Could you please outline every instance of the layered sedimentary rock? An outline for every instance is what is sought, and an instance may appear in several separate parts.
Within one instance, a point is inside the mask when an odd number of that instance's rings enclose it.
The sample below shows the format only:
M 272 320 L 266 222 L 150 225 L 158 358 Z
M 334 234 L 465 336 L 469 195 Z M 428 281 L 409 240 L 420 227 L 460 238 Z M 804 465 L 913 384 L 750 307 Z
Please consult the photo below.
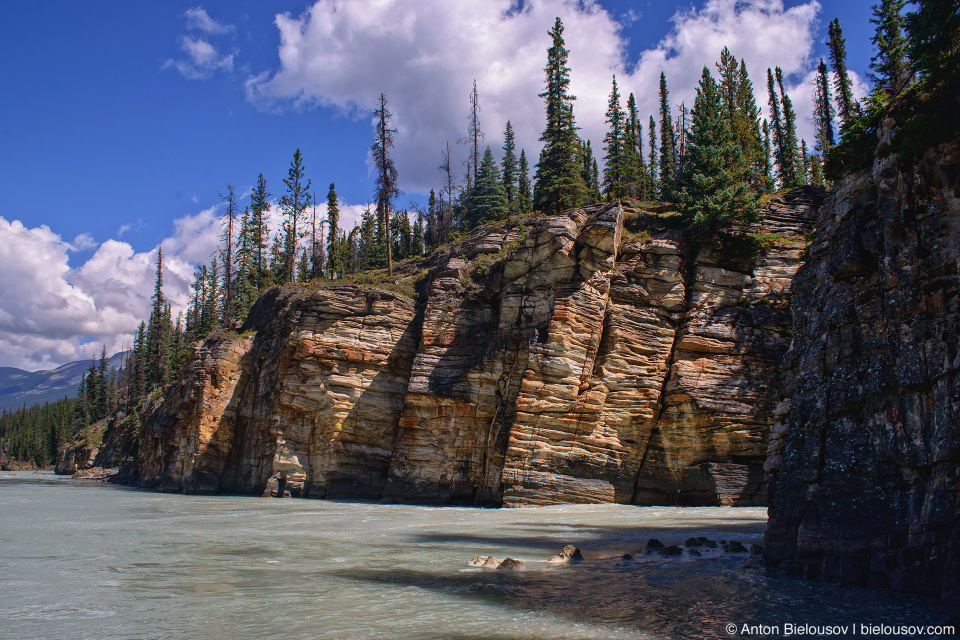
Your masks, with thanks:
M 797 274 L 792 302 L 794 342 L 786 359 L 785 383 L 769 448 L 770 506 L 764 556 L 769 563 L 786 565 L 796 571 L 851 583 L 883 586 L 960 601 L 960 294 L 960 150 L 954 145 L 930 152 L 917 164 L 901 164 L 892 156 L 876 160 L 872 171 L 845 181 L 822 208 L 808 262 Z
M 774 407 L 774 378 L 791 336 L 788 309 L 790 282 L 822 194 L 808 189 L 779 197 L 766 206 L 766 223 L 753 230 L 771 245 L 759 255 L 733 248 L 719 253 L 694 249 L 658 215 L 615 204 L 597 205 L 476 232 L 432 263 L 419 300 L 350 286 L 272 292 L 259 302 L 239 335 L 222 334 L 202 346 L 183 381 L 171 390 L 164 405 L 146 424 L 141 447 L 143 482 L 177 491 L 289 492 L 303 496 L 350 496 L 402 501 L 520 506 L 570 502 L 610 502 L 648 504 L 763 504 L 762 466 Z
M 169 490 L 208 492 L 219 489 L 261 493 L 271 479 L 282 478 L 291 495 L 321 497 L 379 497 L 384 486 L 414 350 L 415 311 L 413 301 L 398 295 L 346 286 L 325 288 L 306 296 L 299 291 L 274 291 L 261 299 L 240 335 L 220 334 L 207 341 L 193 360 L 182 381 L 168 391 L 165 403 L 149 420 L 140 445 L 141 483 Z

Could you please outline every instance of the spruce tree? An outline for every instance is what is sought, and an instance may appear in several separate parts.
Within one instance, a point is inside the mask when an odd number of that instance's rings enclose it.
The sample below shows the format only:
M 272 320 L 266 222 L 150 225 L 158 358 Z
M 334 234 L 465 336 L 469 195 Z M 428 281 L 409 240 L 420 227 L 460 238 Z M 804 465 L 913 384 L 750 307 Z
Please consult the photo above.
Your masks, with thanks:
M 885 85 L 889 85 L 892 94 L 896 95 L 902 89 L 908 78 L 907 41 L 904 31 L 904 18 L 902 12 L 907 0 L 880 0 L 880 2 L 872 7 L 873 15 L 870 22 L 875 25 L 875 32 L 871 40 L 872 44 L 876 47 L 877 53 L 871 60 L 870 68 L 875 74 L 874 93 L 878 95 L 884 91 Z
M 537 167 L 534 192 L 534 208 L 546 213 L 558 213 L 564 209 L 578 206 L 584 202 L 587 189 L 576 161 L 577 138 L 573 107 L 576 97 L 569 93 L 570 70 L 567 64 L 568 52 L 564 45 L 562 20 L 557 16 L 553 29 L 549 33 L 552 39 L 552 45 L 548 50 L 548 61 L 544 69 L 546 77 L 546 91 L 539 96 L 545 99 L 546 115 L 546 126 L 540 138 L 544 144 Z
M 708 236 L 736 224 L 754 222 L 759 212 L 759 199 L 748 183 L 749 172 L 743 164 L 739 146 L 731 134 L 728 121 L 724 115 L 720 91 L 708 68 L 704 67 L 693 110 L 689 146 L 689 157 L 683 182 L 685 186 L 680 198 L 684 212 L 698 231 Z
M 328 245 L 327 253 L 328 255 L 328 270 L 330 279 L 334 279 L 343 277 L 343 271 L 341 251 L 338 240 L 339 238 L 339 209 L 338 200 L 335 188 L 335 183 L 330 183 L 327 198 Z
M 626 194 L 626 160 L 624 152 L 624 126 L 625 114 L 620 105 L 620 96 L 615 77 L 613 75 L 612 88 L 608 101 L 608 108 L 606 114 L 606 122 L 609 127 L 607 133 L 604 138 L 605 166 L 603 174 L 603 186 L 604 194 L 611 200 L 622 200 Z
M 285 282 L 292 282 L 295 274 L 295 263 L 299 241 L 304 235 L 303 225 L 306 212 L 312 201 L 310 192 L 311 180 L 305 178 L 305 171 L 300 150 L 297 148 L 288 171 L 288 177 L 283 181 L 287 187 L 287 192 L 281 199 L 281 210 L 284 216 L 284 230 L 285 234 L 283 250 L 284 258 L 284 270 Z
M 777 175 L 781 188 L 791 186 L 793 179 L 793 166 L 786 137 L 784 122 L 781 110 L 780 99 L 778 95 L 772 70 L 768 68 L 767 76 L 768 92 L 768 100 L 771 116 L 771 135 L 774 161 L 777 167 Z
M 763 151 L 761 167 L 761 193 L 771 193 L 774 189 L 774 183 L 772 163 L 772 152 L 770 128 L 765 118 L 762 125 L 763 139 Z
M 224 268 L 224 285 L 225 297 L 223 325 L 230 328 L 233 318 L 234 296 L 234 264 L 233 243 L 234 231 L 238 211 L 235 198 L 233 185 L 227 184 L 226 193 L 218 193 L 226 208 L 221 224 L 223 231 L 221 238 L 224 247 L 222 251 Z
M 501 166 L 502 170 L 502 179 L 504 191 L 506 195 L 509 209 L 511 213 L 517 213 L 519 208 L 519 204 L 517 196 L 517 179 L 518 159 L 515 153 L 516 149 L 514 130 L 510 121 L 508 119 L 504 133 L 503 158 Z
M 841 130 L 857 115 L 857 109 L 853 96 L 852 83 L 847 69 L 845 41 L 838 19 L 835 18 L 829 25 L 829 40 L 827 44 L 830 51 L 830 56 L 835 77 L 835 88 L 837 99 L 837 113 L 841 121 Z
M 645 197 L 648 189 L 646 171 L 642 156 L 642 127 L 639 123 L 636 101 L 633 93 L 630 93 L 627 102 L 627 107 L 625 117 L 624 140 L 624 152 L 626 171 L 626 193 L 628 197 L 634 198 L 641 194 Z
M 484 137 L 480 124 L 479 115 L 480 108 L 479 106 L 476 80 L 474 79 L 473 86 L 470 96 L 470 114 L 468 117 L 468 136 L 460 141 L 470 146 L 470 159 L 468 168 L 472 178 L 472 182 L 476 183 L 477 175 L 479 170 L 480 154 L 480 142 Z
M 821 155 L 829 151 L 835 144 L 834 139 L 833 120 L 835 113 L 831 99 L 827 67 L 825 63 L 821 57 L 815 80 L 814 118 L 816 131 L 816 141 L 815 148 Z
M 783 186 L 792 187 L 800 186 L 803 182 L 800 177 L 800 166 L 803 161 L 798 144 L 796 126 L 796 115 L 791 101 L 784 89 L 781 68 L 776 67 L 775 71 L 776 79 L 780 92 L 780 96 L 783 112 L 783 138 L 785 146 L 783 153 L 786 179 Z
M 269 198 L 272 194 L 267 191 L 267 185 L 262 173 L 259 173 L 257 184 L 251 195 L 250 215 L 251 249 L 255 257 L 252 270 L 252 280 L 257 289 L 262 289 L 270 285 L 268 273 L 269 268 L 267 251 L 269 240 L 269 231 L 267 221 L 267 217 L 270 207 Z
M 525 150 L 521 150 L 518 171 L 518 207 L 519 213 L 524 214 L 532 212 L 532 204 L 530 183 L 528 162 L 525 154 Z
M 398 184 L 398 173 L 390 153 L 394 145 L 393 137 L 397 130 L 390 128 L 390 120 L 393 115 L 387 108 L 387 102 L 385 96 L 381 93 L 379 109 L 374 112 L 376 124 L 375 137 L 371 149 L 377 174 L 376 183 L 376 197 L 378 221 L 378 243 L 382 243 L 386 250 L 386 264 L 389 276 L 393 276 L 392 251 L 391 244 L 386 237 L 390 228 L 390 219 L 393 199 L 401 194 Z
M 505 220 L 509 215 L 509 210 L 499 171 L 491 151 L 488 145 L 485 151 L 477 177 L 468 199 L 468 203 L 464 218 L 469 229 L 487 222 Z
M 157 270 L 154 293 L 152 297 L 152 310 L 147 325 L 146 349 L 147 353 L 145 380 L 148 385 L 161 384 L 166 377 L 166 351 L 168 337 L 167 328 L 164 324 L 163 319 L 165 300 L 162 290 L 163 281 L 162 276 L 162 248 L 158 247 Z
M 649 119 L 648 129 L 649 143 L 649 152 L 648 161 L 650 185 L 650 197 L 655 198 L 659 190 L 660 184 L 659 180 L 657 151 L 656 146 L 657 138 L 655 121 L 652 114 Z
M 675 141 L 673 135 L 673 128 L 669 97 L 665 75 L 661 71 L 660 82 L 660 137 L 659 160 L 659 183 L 660 199 L 667 200 L 672 198 L 673 189 L 675 185 Z
M 416 221 L 413 226 L 413 231 L 412 235 L 410 252 L 411 256 L 418 257 L 423 255 L 425 246 L 424 237 L 424 227 L 422 217 L 418 214 Z M 433 193 L 431 189 L 431 194 Z
M 912 70 L 919 75 L 921 79 L 937 81 L 941 78 L 955 77 L 960 59 L 960 9 L 956 0 L 915 0 L 913 3 L 916 9 L 905 17 L 905 28 L 907 40 L 907 48 Z

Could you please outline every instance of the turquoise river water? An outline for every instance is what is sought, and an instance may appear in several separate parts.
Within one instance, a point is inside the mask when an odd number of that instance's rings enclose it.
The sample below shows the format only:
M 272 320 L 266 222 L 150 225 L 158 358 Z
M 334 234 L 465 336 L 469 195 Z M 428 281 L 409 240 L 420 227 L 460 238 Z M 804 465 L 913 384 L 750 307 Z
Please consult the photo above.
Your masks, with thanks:
M 765 508 L 645 508 L 616 505 L 576 505 L 508 510 L 242 497 L 169 495 L 61 478 L 49 473 L 0 472 L 0 639 L 364 639 L 540 639 L 786 637 L 891 637 L 908 626 L 946 625 L 957 612 L 931 602 L 787 577 L 768 570 L 751 554 L 704 553 L 703 557 L 659 558 L 638 554 L 650 537 L 674 545 L 694 536 L 762 543 Z M 527 564 L 524 572 L 506 572 L 468 567 L 471 557 L 517 558 Z M 548 564 L 544 560 L 570 542 L 581 548 L 586 561 L 573 565 Z M 949 637 L 925 629 L 913 637 Z M 637 554 L 632 561 L 620 558 L 626 552 Z

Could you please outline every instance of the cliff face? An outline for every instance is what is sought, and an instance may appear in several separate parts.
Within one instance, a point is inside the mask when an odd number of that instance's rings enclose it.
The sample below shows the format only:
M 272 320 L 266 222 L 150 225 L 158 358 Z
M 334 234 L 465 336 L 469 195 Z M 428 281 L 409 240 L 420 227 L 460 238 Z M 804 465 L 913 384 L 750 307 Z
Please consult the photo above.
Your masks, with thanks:
M 768 563 L 783 563 L 802 573 L 960 601 L 960 333 L 958 268 L 960 261 L 960 153 L 955 145 L 931 152 L 917 165 L 899 166 L 893 157 L 876 160 L 873 171 L 845 182 L 821 209 L 809 262 L 797 274 L 792 302 L 795 337 L 785 365 L 785 385 L 769 447 L 770 508 L 764 555 Z
M 474 234 L 432 267 L 420 304 L 402 296 L 348 286 L 267 294 L 256 306 L 240 336 L 222 334 L 205 342 L 181 383 L 168 391 L 164 405 L 146 422 L 140 448 L 142 482 L 169 490 L 275 492 L 282 481 L 293 495 L 516 506 L 572 502 L 612 502 L 646 504 L 764 504 L 763 466 L 777 389 L 772 383 L 791 338 L 788 304 L 791 280 L 822 195 L 806 189 L 769 202 L 761 232 L 777 242 L 758 257 L 692 250 L 678 231 L 665 228 L 657 215 L 612 205 L 598 205 Z

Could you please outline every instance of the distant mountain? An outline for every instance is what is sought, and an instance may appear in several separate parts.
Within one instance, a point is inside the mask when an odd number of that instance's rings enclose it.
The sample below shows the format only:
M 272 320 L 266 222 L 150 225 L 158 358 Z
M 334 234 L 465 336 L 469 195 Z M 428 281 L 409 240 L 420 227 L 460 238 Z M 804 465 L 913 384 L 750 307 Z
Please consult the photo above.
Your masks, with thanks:
M 89 370 L 91 360 L 85 360 L 65 364 L 55 369 L 31 372 L 9 367 L 0 367 L 0 410 L 18 408 L 24 405 L 29 406 L 55 401 L 66 396 L 74 398 L 83 375 Z M 108 358 L 108 366 L 112 369 L 118 368 L 126 352 L 120 352 Z

